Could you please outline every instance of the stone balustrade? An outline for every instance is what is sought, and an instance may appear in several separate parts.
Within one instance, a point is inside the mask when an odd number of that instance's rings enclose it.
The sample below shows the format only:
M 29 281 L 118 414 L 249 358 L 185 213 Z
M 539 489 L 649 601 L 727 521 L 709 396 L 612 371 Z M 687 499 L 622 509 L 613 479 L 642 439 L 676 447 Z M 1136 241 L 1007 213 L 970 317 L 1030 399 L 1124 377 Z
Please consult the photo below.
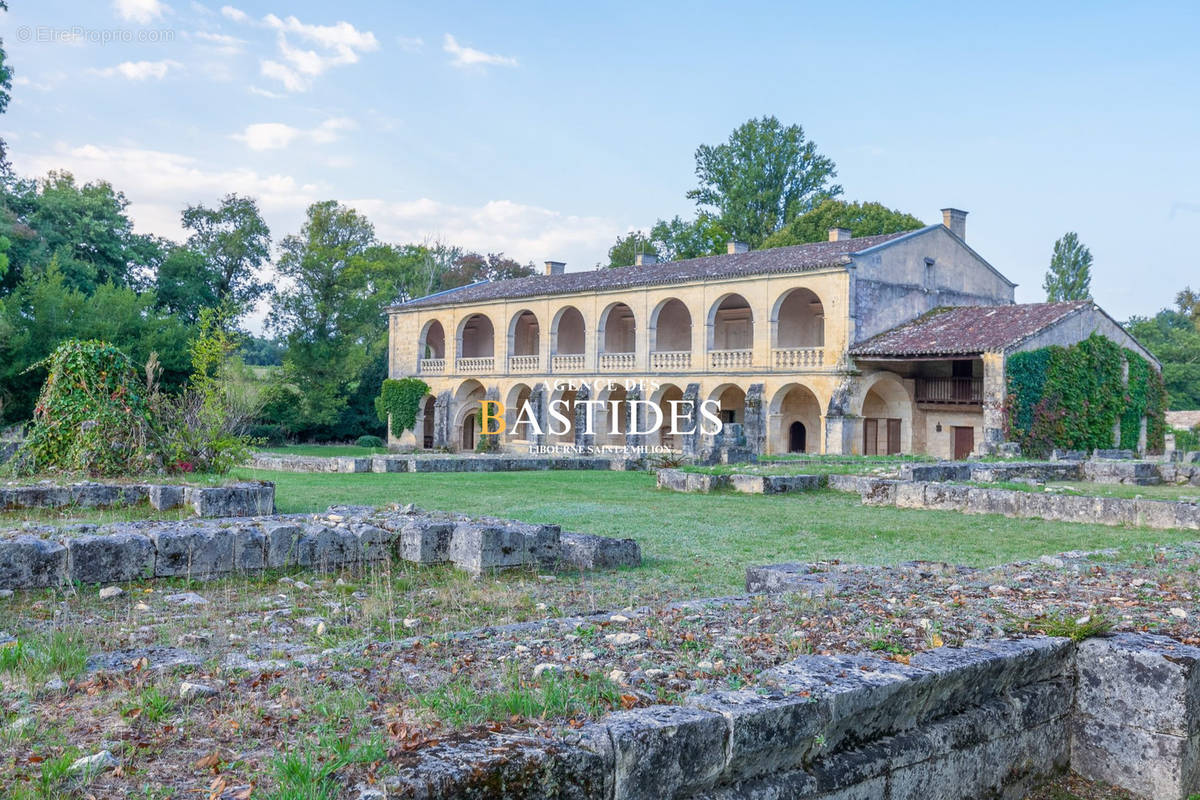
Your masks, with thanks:
M 580 372 L 584 370 L 586 361 L 584 354 L 566 354 L 552 356 L 551 363 L 552 371 L 557 373 L 564 372 Z
M 691 351 L 663 351 L 651 353 L 650 357 L 651 369 L 658 372 L 686 371 L 691 369 Z
M 812 368 L 821 368 L 824 364 L 824 347 L 807 347 L 805 348 L 777 348 L 772 351 L 773 355 L 772 363 L 775 369 L 785 369 L 790 370 Z
M 634 369 L 636 364 L 636 353 L 602 353 L 599 357 L 599 365 L 601 370 L 606 371 L 629 371 Z
M 739 369 L 746 369 L 753 366 L 753 350 L 710 350 L 709 355 L 710 368 L 716 370 Z
M 539 369 L 539 356 L 535 355 L 514 355 L 509 357 L 509 372 L 522 373 L 537 372 Z
M 443 374 L 445 371 L 446 363 L 445 359 L 439 358 L 426 358 L 419 361 L 419 372 L 423 374 Z
M 479 357 L 477 358 L 460 358 L 456 360 L 456 371 L 461 374 L 484 374 L 493 372 L 495 360 L 493 357 Z

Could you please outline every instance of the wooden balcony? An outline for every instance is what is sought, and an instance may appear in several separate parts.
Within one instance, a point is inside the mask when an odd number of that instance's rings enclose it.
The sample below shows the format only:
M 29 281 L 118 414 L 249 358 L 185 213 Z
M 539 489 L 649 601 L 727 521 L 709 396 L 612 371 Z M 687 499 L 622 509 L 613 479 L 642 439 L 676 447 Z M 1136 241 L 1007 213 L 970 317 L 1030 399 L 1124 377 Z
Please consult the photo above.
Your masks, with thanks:
M 916 399 L 918 403 L 962 405 L 980 405 L 983 399 L 983 378 L 916 378 Z

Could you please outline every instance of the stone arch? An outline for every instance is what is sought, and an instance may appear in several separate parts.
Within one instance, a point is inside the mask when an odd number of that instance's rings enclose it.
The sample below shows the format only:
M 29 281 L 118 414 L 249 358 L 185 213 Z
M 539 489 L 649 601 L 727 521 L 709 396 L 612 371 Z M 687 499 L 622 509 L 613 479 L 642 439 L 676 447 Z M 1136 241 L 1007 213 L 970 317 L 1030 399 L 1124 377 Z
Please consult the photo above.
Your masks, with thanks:
M 863 454 L 912 453 L 912 423 L 913 401 L 901 378 L 894 373 L 884 371 L 865 377 L 861 383 L 852 408 L 853 413 L 860 418 L 859 432 L 854 448 Z
M 658 430 L 648 435 L 648 444 L 665 446 L 675 450 L 681 450 L 683 443 L 681 434 L 674 429 L 672 422 L 672 408 L 670 401 L 683 401 L 683 389 L 676 384 L 663 384 L 650 397 L 651 402 L 658 406 L 661 414 L 661 423 Z M 685 430 L 692 426 L 685 420 L 680 420 L 680 425 Z
M 512 317 L 509 325 L 507 342 L 509 356 L 535 356 L 539 355 L 540 333 L 540 326 L 537 317 L 531 310 L 526 309 L 520 311 Z
M 753 346 L 753 311 L 749 303 L 740 293 L 729 293 L 720 297 L 711 305 L 707 317 L 707 346 L 709 350 L 725 351 L 734 350 L 751 350 Z
M 692 318 L 690 310 L 685 303 L 677 298 L 669 298 L 660 302 L 654 309 L 651 315 L 648 331 L 650 352 L 690 352 L 692 348 Z
M 425 323 L 420 334 L 418 348 L 418 361 L 426 359 L 444 359 L 446 354 L 445 345 L 445 333 L 441 322 L 435 319 Z
M 455 413 L 452 428 L 451 441 L 455 447 L 461 450 L 473 450 L 478 440 L 481 402 L 486 398 L 486 390 L 479 381 L 471 379 L 463 382 L 455 392 Z
M 718 386 L 710 392 L 707 399 L 718 401 L 720 408 L 718 415 L 724 424 L 736 423 L 743 424 L 745 420 L 745 408 L 746 392 L 744 388 L 734 383 L 726 383 Z
M 594 422 L 595 440 L 597 445 L 622 446 L 626 443 L 629 415 L 628 392 L 623 384 L 615 382 L 597 392 L 596 398 L 603 404 L 596 408 Z
M 631 307 L 623 302 L 614 302 L 605 308 L 600 317 L 597 333 L 597 338 L 601 353 L 634 353 L 636 349 L 636 318 Z
M 565 306 L 556 313 L 552 321 L 550 342 L 552 355 L 583 355 L 586 351 L 586 324 L 582 314 L 575 306 Z
M 789 290 L 780 295 L 773 306 L 771 320 L 772 347 L 780 349 L 797 349 L 823 347 L 825 342 L 825 318 L 823 304 L 818 295 L 810 289 L 801 287 Z
M 481 313 L 475 313 L 468 316 L 460 323 L 456 336 L 457 358 L 490 358 L 495 356 L 494 327 L 489 317 Z
M 436 398 L 432 395 L 426 395 L 422 400 L 417 414 L 415 435 L 417 446 L 426 449 L 431 449 L 434 445 L 436 419 L 435 414 Z
M 823 422 L 821 413 L 822 405 L 818 396 L 811 388 L 801 383 L 791 383 L 779 388 L 769 403 L 769 452 L 778 453 L 801 452 L 813 454 L 821 452 Z M 802 430 L 803 449 L 796 449 L 796 434 Z M 799 430 L 793 427 L 799 425 Z
M 517 420 L 523 405 L 531 399 L 533 389 L 526 383 L 516 383 L 509 391 L 504 401 L 505 405 L 506 438 L 512 441 L 531 442 L 536 439 L 536 431 L 528 422 L 522 422 L 518 427 Z M 528 419 L 528 415 L 524 416 Z

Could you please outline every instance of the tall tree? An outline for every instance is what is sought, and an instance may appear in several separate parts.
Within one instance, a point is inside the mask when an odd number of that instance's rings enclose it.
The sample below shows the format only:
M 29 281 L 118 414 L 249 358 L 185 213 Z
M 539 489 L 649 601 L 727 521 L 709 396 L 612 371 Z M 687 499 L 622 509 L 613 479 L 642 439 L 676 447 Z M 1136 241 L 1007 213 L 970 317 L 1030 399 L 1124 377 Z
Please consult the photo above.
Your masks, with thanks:
M 1069 232 L 1055 242 L 1050 266 L 1045 278 L 1044 285 L 1048 302 L 1083 300 L 1091 299 L 1090 286 L 1090 271 L 1093 261 L 1091 251 L 1080 242 L 1077 233 Z
M 641 231 L 632 231 L 623 236 L 618 236 L 614 244 L 608 251 L 609 260 L 606 266 L 612 268 L 630 266 L 635 264 L 636 256 L 640 254 L 646 254 L 657 257 L 659 253 L 657 249 L 646 234 Z
M 404 267 L 402 253 L 377 241 L 372 224 L 359 213 L 332 200 L 310 205 L 301 233 L 283 238 L 276 269 L 288 284 L 274 292 L 268 326 L 286 341 L 285 379 L 298 386 L 302 417 L 308 424 L 333 426 L 346 408 L 346 397 L 356 388 L 363 370 L 385 346 L 386 332 L 382 311 L 400 293 Z
M 768 248 L 826 241 L 831 228 L 839 227 L 849 229 L 854 237 L 893 233 L 923 228 L 924 222 L 912 215 L 889 208 L 878 202 L 849 202 L 834 198 L 826 198 L 811 210 L 795 218 L 784 227 L 767 238 L 761 246 Z
M 254 199 L 230 193 L 222 199 L 218 207 L 210 209 L 202 205 L 189 206 L 181 213 L 182 226 L 190 233 L 185 246 L 201 257 L 206 272 L 205 281 L 216 304 L 230 303 L 241 312 L 247 311 L 269 288 L 259 277 L 259 269 L 269 260 L 271 242 L 269 229 L 262 217 Z
M 12 72 L 7 60 L 7 55 L 3 45 L 4 40 L 0 39 L 0 115 L 5 112 L 9 103 L 12 83 Z M 6 146 L 2 138 L 0 141 L 0 175 L 6 176 L 11 172 L 7 157 Z M 0 11 L 8 11 L 6 0 L 0 0 Z
M 651 230 L 650 239 L 662 258 L 671 261 L 702 257 L 726 252 L 726 245 L 732 236 L 719 218 L 701 210 L 693 220 L 685 220 L 678 216 L 668 220 L 658 220 Z
M 716 146 L 702 145 L 695 152 L 696 174 L 701 186 L 687 193 L 700 206 L 715 209 L 725 229 L 735 237 L 757 247 L 770 235 L 826 197 L 841 195 L 842 187 L 831 182 L 837 175 L 834 162 L 818 152 L 816 144 L 808 140 L 800 125 L 783 126 L 775 116 L 749 120 L 733 131 L 727 142 Z
M 532 264 L 523 265 L 513 259 L 505 257 L 502 253 L 491 253 L 485 256 L 475 252 L 461 252 L 440 277 L 439 284 L 440 289 L 453 288 L 480 281 L 496 281 L 533 275 L 535 271 Z
M 1200 296 L 1189 286 L 1177 293 L 1175 301 L 1178 312 L 1190 319 L 1197 328 L 1200 329 Z
M 1191 318 L 1180 310 L 1164 309 L 1152 318 L 1133 317 L 1127 324 L 1128 331 L 1158 358 L 1162 365 L 1162 372 L 1172 409 L 1181 410 L 1200 408 L 1200 332 Z

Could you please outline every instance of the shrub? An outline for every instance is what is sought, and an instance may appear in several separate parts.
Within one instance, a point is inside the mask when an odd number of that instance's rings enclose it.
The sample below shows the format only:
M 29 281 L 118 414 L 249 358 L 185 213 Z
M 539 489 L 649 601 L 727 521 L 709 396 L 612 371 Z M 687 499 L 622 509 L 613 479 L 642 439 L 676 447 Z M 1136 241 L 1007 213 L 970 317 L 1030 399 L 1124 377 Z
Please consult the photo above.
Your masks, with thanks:
M 35 407 L 33 423 L 24 444 L 13 462 L 16 471 L 28 474 L 58 470 L 100 476 L 141 473 L 161 466 L 158 450 L 158 437 L 147 400 L 147 387 L 140 379 L 129 357 L 112 345 L 101 341 L 70 340 L 60 345 L 50 357 L 30 368 L 47 367 L 48 374 Z
M 380 448 L 384 446 L 384 443 L 380 437 L 369 435 L 364 435 L 357 438 L 355 442 L 356 446 L 363 448 Z
M 383 382 L 380 395 L 375 401 L 375 408 L 380 420 L 386 424 L 391 415 L 391 434 L 398 438 L 407 430 L 414 430 L 416 418 L 422 400 L 429 392 L 429 386 L 419 379 L 410 377 L 398 380 L 388 379 Z

